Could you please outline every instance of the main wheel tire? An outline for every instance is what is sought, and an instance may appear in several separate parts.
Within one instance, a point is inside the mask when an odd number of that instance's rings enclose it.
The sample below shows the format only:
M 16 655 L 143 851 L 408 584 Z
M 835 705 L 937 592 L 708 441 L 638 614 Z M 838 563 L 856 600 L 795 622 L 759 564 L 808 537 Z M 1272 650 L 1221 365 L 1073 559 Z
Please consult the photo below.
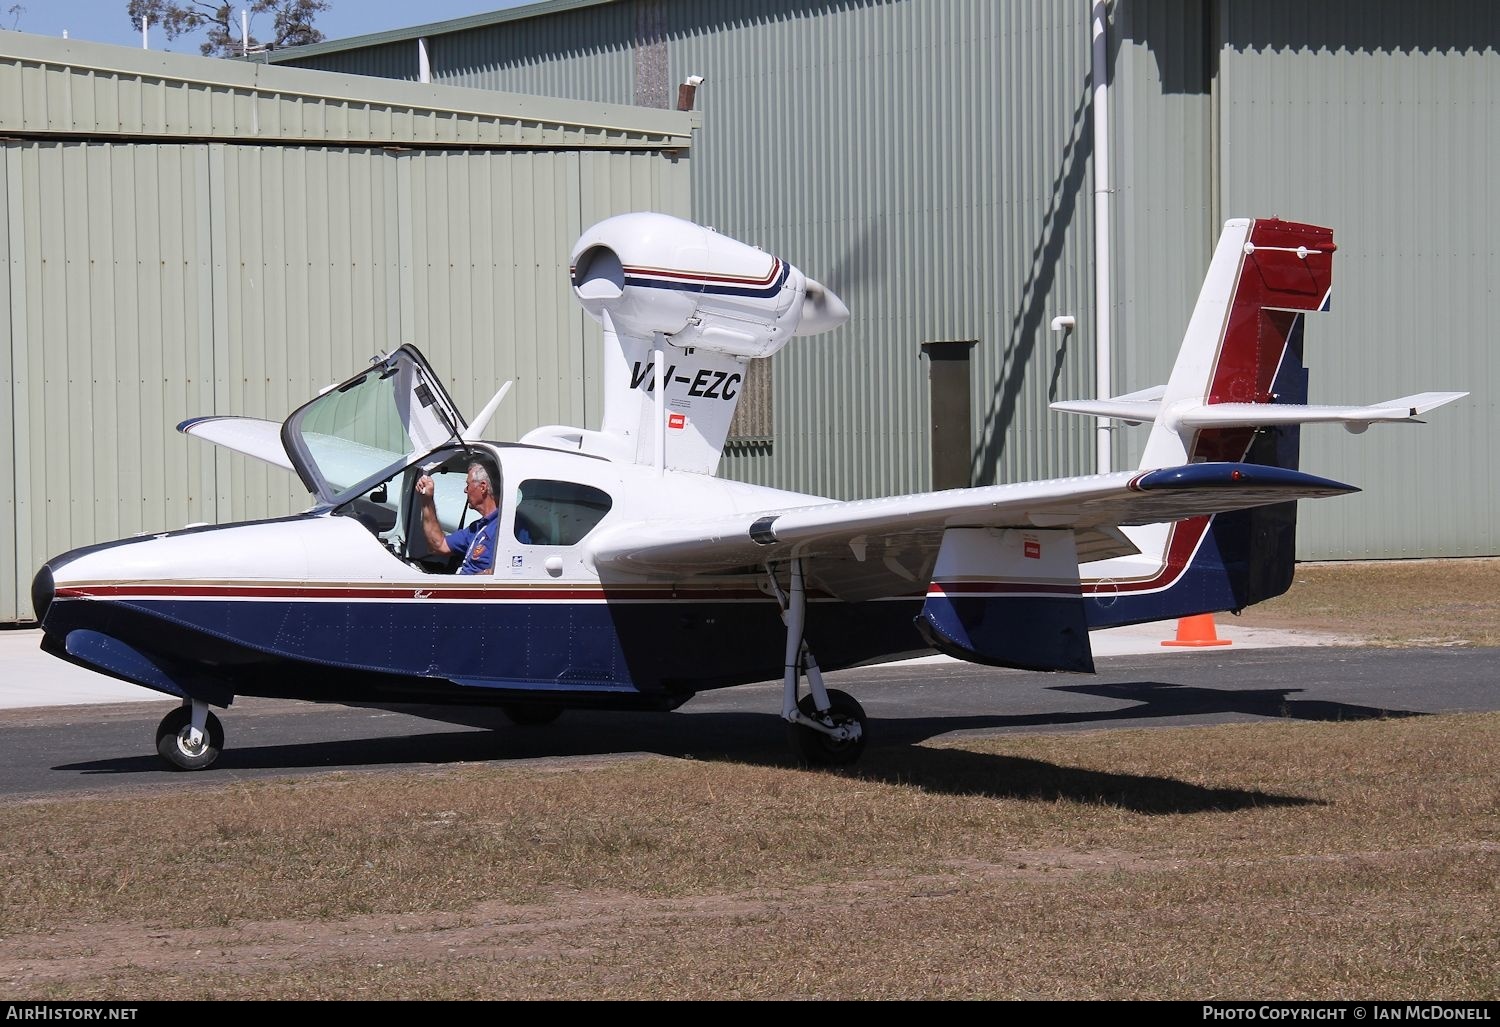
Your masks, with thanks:
M 501 707 L 502 712 L 517 726 L 542 726 L 552 723 L 558 719 L 562 712 L 562 707 L 557 705 L 513 704 L 506 704 Z
M 868 736 L 867 717 L 861 705 L 850 694 L 834 689 L 828 689 L 829 715 L 834 725 L 857 722 L 861 729 L 858 739 L 840 741 L 814 729 L 798 724 L 789 724 L 789 739 L 794 752 L 803 763 L 810 766 L 846 766 L 858 760 L 864 750 Z M 809 717 L 818 717 L 813 697 L 809 693 L 798 702 L 800 712 Z
M 216 715 L 209 711 L 205 725 L 205 738 L 199 747 L 190 746 L 187 739 L 193 714 L 190 706 L 181 706 L 169 713 L 159 724 L 156 736 L 157 752 L 173 770 L 204 770 L 215 762 L 223 748 L 224 734 L 222 726 Z

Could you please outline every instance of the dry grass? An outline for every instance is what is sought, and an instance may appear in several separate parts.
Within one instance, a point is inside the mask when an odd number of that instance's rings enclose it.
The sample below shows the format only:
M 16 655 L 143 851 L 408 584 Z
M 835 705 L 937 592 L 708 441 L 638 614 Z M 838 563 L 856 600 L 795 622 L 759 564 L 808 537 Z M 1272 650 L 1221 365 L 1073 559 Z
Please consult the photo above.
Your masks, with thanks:
M 1286 595 L 1244 611 L 1245 625 L 1335 632 L 1381 644 L 1467 644 L 1500 647 L 1500 559 L 1428 560 L 1299 564 L 1294 583 Z
M 990 738 L 872 752 L 856 777 L 770 767 L 657 759 L 548 769 L 471 766 L 413 775 L 343 775 L 147 797 L 29 801 L 0 807 L 0 998 L 218 998 L 1231 997 L 1500 998 L 1499 714 L 1334 724 L 1290 723 Z

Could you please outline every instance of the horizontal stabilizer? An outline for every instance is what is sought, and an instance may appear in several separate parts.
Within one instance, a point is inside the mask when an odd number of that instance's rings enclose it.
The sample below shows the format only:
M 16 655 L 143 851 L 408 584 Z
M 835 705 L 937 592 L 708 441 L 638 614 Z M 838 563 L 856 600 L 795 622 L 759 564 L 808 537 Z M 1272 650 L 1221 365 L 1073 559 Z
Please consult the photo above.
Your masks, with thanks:
M 1128 396 L 1117 396 L 1113 399 L 1072 399 L 1052 404 L 1052 408 L 1065 414 L 1082 414 L 1088 417 L 1112 417 L 1130 424 L 1141 424 L 1145 421 L 1155 421 L 1161 408 L 1161 388 L 1148 388 L 1148 393 L 1156 393 L 1149 399 L 1136 399 L 1141 393 L 1132 393 Z
M 281 423 L 257 418 L 233 416 L 206 416 L 185 420 L 176 426 L 181 433 L 199 438 L 291 471 L 293 467 L 281 439 Z
M 1195 405 L 1179 409 L 1174 420 L 1179 427 L 1190 429 L 1217 428 L 1249 428 L 1320 423 L 1340 423 L 1353 433 L 1360 433 L 1372 423 L 1417 422 L 1418 415 L 1467 396 L 1467 392 L 1427 392 L 1362 406 L 1345 406 L 1266 403 L 1227 403 Z M 1106 400 L 1061 401 L 1051 404 L 1051 408 L 1063 412 L 1118 419 L 1133 424 L 1155 421 L 1160 414 L 1161 387 Z
M 1051 409 L 1090 416 L 1115 418 L 1133 424 L 1154 421 L 1160 408 L 1160 401 L 1166 386 L 1157 386 L 1151 388 L 1103 400 L 1058 401 L 1050 404 Z
M 1340 423 L 1353 433 L 1363 432 L 1371 423 L 1392 422 L 1414 422 L 1419 414 L 1464 397 L 1466 392 L 1430 392 L 1395 399 L 1367 406 L 1301 405 L 1286 404 L 1228 403 L 1196 407 L 1179 414 L 1178 421 L 1183 427 L 1194 428 L 1254 427 L 1319 423 Z

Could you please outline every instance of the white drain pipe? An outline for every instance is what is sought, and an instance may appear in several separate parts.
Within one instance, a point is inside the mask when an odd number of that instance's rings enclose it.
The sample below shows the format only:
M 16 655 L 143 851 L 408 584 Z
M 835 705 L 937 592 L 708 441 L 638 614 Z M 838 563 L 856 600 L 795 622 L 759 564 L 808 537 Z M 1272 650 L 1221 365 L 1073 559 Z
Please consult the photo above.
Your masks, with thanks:
M 1108 55 L 1107 26 L 1108 0 L 1096 0 L 1092 5 L 1092 83 L 1094 199 L 1096 285 L 1095 311 L 1096 339 L 1096 397 L 1101 400 L 1112 398 L 1111 307 L 1111 258 L 1108 105 Z M 1111 442 L 1112 424 L 1109 418 L 1099 417 L 1096 428 L 1096 468 L 1098 473 L 1110 472 L 1112 464 Z

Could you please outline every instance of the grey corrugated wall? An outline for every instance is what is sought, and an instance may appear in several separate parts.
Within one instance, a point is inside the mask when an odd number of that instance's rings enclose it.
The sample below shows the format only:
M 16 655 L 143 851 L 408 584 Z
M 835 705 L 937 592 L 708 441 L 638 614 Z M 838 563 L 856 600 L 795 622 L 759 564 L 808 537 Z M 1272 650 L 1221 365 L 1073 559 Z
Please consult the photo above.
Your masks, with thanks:
M 1487 444 L 1500 405 L 1500 367 L 1487 340 L 1500 312 L 1492 282 L 1500 271 L 1494 204 L 1485 176 L 1500 158 L 1491 124 L 1500 98 L 1500 8 L 1476 2 L 1277 2 L 1200 4 L 1193 0 L 1131 0 L 1118 6 L 1115 75 L 1116 276 L 1119 389 L 1136 389 L 1163 382 L 1223 218 L 1277 215 L 1331 226 L 1337 242 L 1332 312 L 1309 317 L 1305 343 L 1313 402 L 1371 402 L 1428 390 L 1472 390 L 1473 396 L 1435 412 L 1426 426 L 1379 426 L 1357 439 L 1333 426 L 1303 430 L 1303 468 L 1363 486 L 1363 494 L 1301 507 L 1298 555 L 1309 559 L 1484 555 L 1500 552 L 1500 472 Z M 1124 429 L 1117 450 L 1124 458 L 1138 454 L 1145 429 Z
M 633 48 L 628 43 L 635 31 L 635 14 L 630 4 L 590 8 L 574 13 L 507 23 L 428 39 L 434 80 L 451 84 L 611 103 L 633 103 Z
M 1092 395 L 1091 321 L 1087 10 L 1079 4 L 977 3 L 667 4 L 673 81 L 701 72 L 705 126 L 695 158 L 695 210 L 722 229 L 772 247 L 839 291 L 855 314 L 849 326 L 828 336 L 800 340 L 774 359 L 776 442 L 770 455 L 727 459 L 728 474 L 850 498 L 931 487 L 926 366 L 919 356 L 923 341 L 977 340 L 971 367 L 975 482 L 1021 479 L 1089 470 L 1090 426 L 1048 413 L 1048 399 Z M 1052 315 L 1077 314 L 1080 331 L 1068 340 L 1047 330 Z
M 1428 390 L 1472 390 L 1471 397 L 1433 413 L 1429 425 L 1376 427 L 1359 439 L 1330 428 L 1304 429 L 1304 466 L 1367 487 L 1365 493 L 1334 504 L 1304 504 L 1301 538 L 1306 553 L 1338 558 L 1500 553 L 1500 471 L 1490 443 L 1500 411 L 1500 366 L 1491 337 L 1500 318 L 1500 238 L 1490 173 L 1500 162 L 1500 9 L 1492 4 L 1428 2 L 1421 5 L 1275 2 L 1224 4 L 1219 104 L 1223 209 L 1278 214 L 1331 225 L 1338 245 L 1331 312 L 1309 322 L 1307 352 L 1313 391 L 1331 402 L 1382 400 Z
M 1211 140 L 1211 58 L 1209 5 L 1193 0 L 1136 0 L 1115 5 L 1111 28 L 1112 189 L 1114 384 L 1117 394 L 1165 383 L 1211 258 L 1216 237 L 1212 199 L 1215 168 Z M 1150 427 L 1117 426 L 1113 446 L 1117 466 L 1131 466 L 1138 460 Z
M 647 0 L 594 6 L 429 38 L 433 81 L 615 102 L 675 96 L 675 84 L 695 72 L 708 78 L 698 97 L 704 120 L 693 160 L 694 215 L 702 222 L 773 250 L 837 289 L 855 312 L 851 325 L 827 336 L 798 341 L 773 360 L 775 443 L 727 455 L 723 474 L 849 498 L 930 487 L 926 369 L 918 347 L 928 341 L 973 339 L 974 478 L 981 483 L 1091 470 L 1090 423 L 1048 413 L 1049 399 L 1092 396 L 1091 248 L 1088 9 L 1044 0 L 999 4 L 986 0 L 835 0 L 831 2 Z M 1080 330 L 1066 340 L 1046 326 L 1059 313 L 1076 314 Z M 381 72 L 354 50 L 336 65 L 341 71 Z
M 419 56 L 416 40 L 412 40 L 362 48 L 356 52 L 338 52 L 305 56 L 297 60 L 294 66 L 321 71 L 369 75 L 405 81 L 417 81 L 419 76 Z
M 433 74 L 493 88 L 622 101 L 639 95 L 644 66 L 667 58 L 670 84 L 703 73 L 704 127 L 694 151 L 695 216 L 769 246 L 843 290 L 856 320 L 834 336 L 803 341 L 775 360 L 776 440 L 771 450 L 729 456 L 726 474 L 851 497 L 924 484 L 926 456 L 923 374 L 914 349 L 925 338 L 978 338 L 974 402 L 977 481 L 1089 469 L 1088 421 L 1046 414 L 1048 398 L 1092 395 L 1092 250 L 1087 1 L 808 0 L 629 0 L 501 23 L 437 40 L 464 59 Z M 1224 218 L 1277 215 L 1332 225 L 1339 241 L 1333 312 L 1309 320 L 1308 347 L 1314 401 L 1375 401 L 1422 389 L 1473 389 L 1476 395 L 1434 414 L 1430 426 L 1377 428 L 1361 439 L 1324 426 L 1304 432 L 1304 466 L 1364 485 L 1363 496 L 1302 507 L 1302 558 L 1468 555 L 1500 553 L 1500 475 L 1487 448 L 1500 382 L 1487 340 L 1497 312 L 1491 282 L 1500 272 L 1485 175 L 1494 161 L 1491 125 L 1500 78 L 1495 5 L 1477 0 L 1339 0 L 1238 3 L 1225 0 L 1113 0 L 1111 8 L 1114 391 L 1164 382 Z M 1114 436 L 1117 466 L 1138 457 L 1145 432 L 1123 427 Z M 1045 330 L 1054 313 L 1077 313 L 1079 330 L 1065 342 Z

